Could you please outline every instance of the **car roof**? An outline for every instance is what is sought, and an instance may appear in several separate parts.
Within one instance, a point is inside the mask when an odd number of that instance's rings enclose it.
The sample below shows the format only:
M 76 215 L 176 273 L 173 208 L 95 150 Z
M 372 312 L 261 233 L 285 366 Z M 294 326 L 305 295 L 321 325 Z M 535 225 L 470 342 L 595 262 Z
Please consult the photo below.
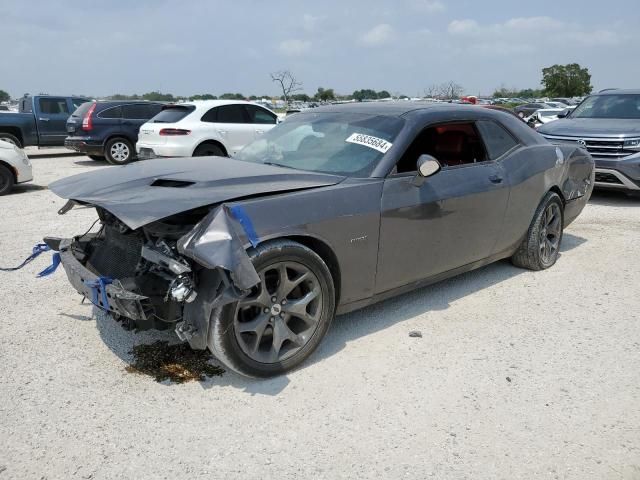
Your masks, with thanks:
M 253 102 L 242 100 L 221 100 L 195 100 L 186 102 L 178 103 L 171 103 L 170 106 L 193 106 L 197 109 L 201 109 L 210 108 L 218 106 L 236 104 L 257 105 L 266 108 L 261 105 L 257 104 Z
M 356 102 L 340 104 L 334 104 L 315 108 L 310 112 L 345 113 L 359 113 L 375 115 L 400 116 L 418 110 L 426 110 L 435 112 L 442 111 L 452 112 L 453 111 L 471 108 L 477 108 L 477 106 L 472 104 L 460 104 L 437 102 L 439 103 L 419 101 L 389 101 L 385 102 Z M 307 111 L 301 113 L 307 113 Z
M 165 102 L 154 101 L 142 100 L 98 100 L 94 102 L 99 106 L 114 106 L 132 104 L 164 104 Z

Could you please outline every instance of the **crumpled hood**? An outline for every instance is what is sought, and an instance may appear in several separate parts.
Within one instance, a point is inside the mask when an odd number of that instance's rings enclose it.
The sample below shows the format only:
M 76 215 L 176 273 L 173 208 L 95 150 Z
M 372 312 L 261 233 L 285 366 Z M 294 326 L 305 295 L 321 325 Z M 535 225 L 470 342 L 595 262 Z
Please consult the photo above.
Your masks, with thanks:
M 571 118 L 559 119 L 548 123 L 538 128 L 538 133 L 551 135 L 577 137 L 633 137 L 640 136 L 640 120 L 624 119 Z
M 49 185 L 49 189 L 60 197 L 104 208 L 133 229 L 178 213 L 243 197 L 264 194 L 334 185 L 343 181 L 345 177 L 304 171 L 219 157 L 194 157 L 147 160 L 120 167 L 114 167 L 76 175 L 56 181 Z

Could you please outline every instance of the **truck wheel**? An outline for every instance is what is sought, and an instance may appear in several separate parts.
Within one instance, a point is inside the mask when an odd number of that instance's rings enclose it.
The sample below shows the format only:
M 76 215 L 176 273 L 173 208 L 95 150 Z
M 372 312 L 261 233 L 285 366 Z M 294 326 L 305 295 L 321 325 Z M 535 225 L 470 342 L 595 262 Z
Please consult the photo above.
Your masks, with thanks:
M 117 137 L 109 140 L 105 147 L 106 158 L 109 163 L 115 165 L 123 165 L 133 160 L 134 154 L 133 146 L 129 140 L 121 137 Z
M 22 145 L 18 138 L 11 134 L 3 132 L 0 132 L 0 140 L 10 143 L 19 147 L 22 148 Z
M 8 194 L 12 190 L 15 183 L 14 175 L 8 168 L 3 165 L 0 165 L 0 196 Z
M 553 192 L 548 192 L 536 210 L 533 220 L 523 241 L 516 252 L 512 257 L 512 263 L 516 266 L 533 270 L 542 270 L 551 267 L 557 260 L 563 233 L 564 220 L 563 211 L 563 204 L 559 196 Z
M 217 309 L 212 312 L 207 343 L 214 356 L 227 367 L 243 375 L 254 377 L 269 377 L 285 373 L 301 363 L 316 349 L 330 326 L 335 310 L 335 292 L 332 276 L 324 261 L 313 251 L 299 243 L 287 240 L 278 240 L 260 245 L 249 254 L 261 280 L 246 298 Z

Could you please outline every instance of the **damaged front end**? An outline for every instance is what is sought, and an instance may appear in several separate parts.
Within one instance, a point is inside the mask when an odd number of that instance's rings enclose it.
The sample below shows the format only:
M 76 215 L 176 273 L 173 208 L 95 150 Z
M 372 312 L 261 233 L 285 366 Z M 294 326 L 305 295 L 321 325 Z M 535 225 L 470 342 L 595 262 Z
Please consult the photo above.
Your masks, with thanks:
M 45 242 L 60 253 L 61 261 L 70 282 L 78 292 L 98 307 L 117 317 L 127 318 L 129 326 L 140 330 L 176 328 L 177 335 L 196 349 L 206 349 L 210 316 L 214 309 L 241 298 L 260 280 L 243 245 L 242 237 L 247 238 L 242 212 L 223 204 L 214 208 L 204 207 L 150 223 L 134 230 L 103 208 L 96 207 L 100 224 L 99 231 L 67 239 L 46 238 Z M 68 211 L 73 204 L 62 208 L 61 213 Z

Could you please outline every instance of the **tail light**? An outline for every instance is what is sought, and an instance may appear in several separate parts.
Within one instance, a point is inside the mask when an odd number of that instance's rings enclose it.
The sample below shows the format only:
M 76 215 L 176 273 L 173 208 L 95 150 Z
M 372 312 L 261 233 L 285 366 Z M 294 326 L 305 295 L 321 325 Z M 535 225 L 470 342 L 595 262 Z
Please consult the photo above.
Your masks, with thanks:
M 181 136 L 188 135 L 192 132 L 190 130 L 173 128 L 164 128 L 159 131 L 159 135 L 162 136 Z
M 94 102 L 85 115 L 82 121 L 82 130 L 88 131 L 92 130 L 92 115 L 95 109 L 97 104 L 95 103 Z

